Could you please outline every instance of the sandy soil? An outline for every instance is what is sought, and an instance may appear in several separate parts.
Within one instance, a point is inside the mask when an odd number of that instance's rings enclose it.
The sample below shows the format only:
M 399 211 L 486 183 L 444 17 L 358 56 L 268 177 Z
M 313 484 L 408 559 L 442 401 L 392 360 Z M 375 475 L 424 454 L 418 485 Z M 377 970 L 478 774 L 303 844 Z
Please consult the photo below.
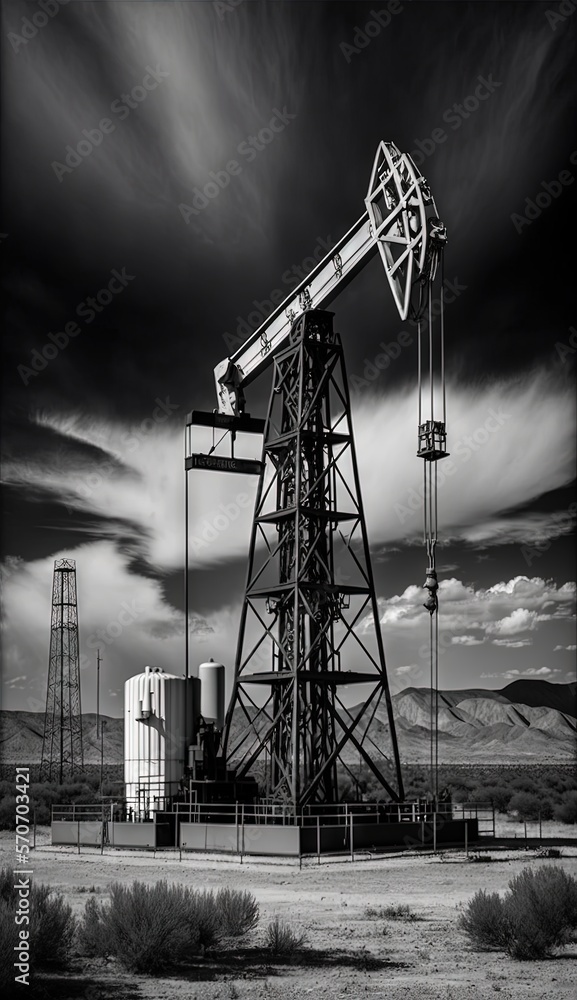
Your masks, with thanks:
M 125 973 L 113 962 L 77 959 L 73 973 L 43 982 L 47 996 L 59 998 L 177 1000 L 295 1000 L 302 997 L 403 1000 L 485 1000 L 498 994 L 505 1000 L 563 1000 L 575 995 L 577 943 L 550 961 L 518 963 L 502 954 L 473 952 L 456 924 L 460 908 L 479 889 L 505 891 L 509 879 L 526 865 L 557 864 L 573 874 L 577 873 L 577 847 L 562 847 L 562 860 L 537 859 L 535 851 L 492 851 L 493 864 L 470 863 L 460 851 L 448 851 L 441 855 L 394 855 L 373 859 L 308 862 L 300 869 L 294 863 L 218 861 L 211 857 L 178 859 L 176 851 L 162 854 L 119 852 L 100 853 L 84 847 L 79 856 L 73 848 L 51 848 L 47 831 L 41 830 L 31 859 L 36 882 L 45 882 L 62 892 L 77 914 L 81 915 L 91 887 L 98 889 L 104 901 L 111 881 L 129 882 L 136 878 L 152 883 L 161 878 L 198 888 L 216 889 L 225 886 L 253 891 L 262 911 L 259 927 L 241 946 L 187 973 L 187 979 L 134 977 Z M 276 913 L 309 936 L 303 956 L 289 963 L 272 960 L 264 949 L 264 928 Z M 398 921 L 367 915 L 367 909 L 407 902 L 419 919 Z M 14 866 L 13 833 L 0 833 L 0 864 Z

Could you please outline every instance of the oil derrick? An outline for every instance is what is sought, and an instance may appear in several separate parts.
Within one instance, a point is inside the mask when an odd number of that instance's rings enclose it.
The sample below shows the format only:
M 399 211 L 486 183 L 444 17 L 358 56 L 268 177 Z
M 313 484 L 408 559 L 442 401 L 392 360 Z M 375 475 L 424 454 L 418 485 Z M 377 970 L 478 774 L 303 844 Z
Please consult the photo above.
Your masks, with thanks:
M 383 798 L 403 799 L 402 778 L 351 425 L 350 402 L 341 342 L 333 330 L 333 313 L 310 309 L 294 320 L 287 347 L 275 356 L 273 386 L 265 430 L 262 472 L 258 487 L 236 660 L 234 688 L 227 715 L 223 744 L 226 758 L 240 779 L 252 770 L 261 777 L 265 798 L 284 805 L 295 815 L 306 807 L 339 802 L 344 779 L 358 783 L 359 766 L 373 774 L 383 790 Z M 370 733 L 373 722 L 379 732 L 378 747 Z
M 62 782 L 84 770 L 81 711 L 76 567 L 75 560 L 62 559 L 54 563 L 49 664 L 46 709 L 40 775 L 41 780 Z

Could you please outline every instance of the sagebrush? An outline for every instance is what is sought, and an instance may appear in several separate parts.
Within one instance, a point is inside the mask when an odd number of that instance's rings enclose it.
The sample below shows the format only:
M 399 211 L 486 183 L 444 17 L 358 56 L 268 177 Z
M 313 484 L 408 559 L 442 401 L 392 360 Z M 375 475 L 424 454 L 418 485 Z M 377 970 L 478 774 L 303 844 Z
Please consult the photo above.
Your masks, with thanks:
M 19 943 L 19 931 L 26 930 L 30 934 L 27 938 L 30 972 L 58 967 L 65 967 L 68 961 L 77 923 L 70 908 L 64 901 L 62 896 L 45 884 L 31 884 L 28 897 L 29 907 L 25 912 L 30 922 L 15 923 L 15 916 L 18 905 L 19 895 L 14 885 L 15 875 L 11 869 L 3 867 L 0 871 L 0 986 L 4 987 L 14 983 L 15 946 Z
M 222 889 L 217 893 L 195 890 L 161 881 L 152 886 L 136 881 L 130 887 L 115 882 L 111 887 L 110 903 L 100 902 L 94 898 L 88 899 L 78 933 L 78 945 L 81 953 L 91 956 L 115 956 L 128 971 L 157 975 L 177 963 L 184 963 L 204 954 L 207 949 L 215 947 L 224 937 L 242 935 L 252 929 L 258 921 L 258 906 L 252 894 Z
M 374 918 L 412 921 L 416 921 L 420 919 L 416 913 L 406 904 L 390 904 L 390 905 L 378 907 L 367 907 L 365 911 L 366 917 L 370 919 Z
M 255 898 L 251 893 L 227 889 L 222 889 L 217 891 L 216 900 L 216 906 L 221 919 L 225 934 L 232 937 L 242 936 L 256 927 L 259 917 L 259 908 Z
M 307 935 L 304 933 L 298 933 L 294 931 L 290 924 L 280 919 L 277 915 L 268 925 L 266 935 L 266 942 L 273 955 L 277 956 L 292 957 L 300 951 L 307 941 Z
M 510 881 L 508 892 L 502 897 L 497 893 L 488 894 L 483 889 L 476 893 L 459 919 L 459 925 L 478 949 L 497 949 L 505 951 L 514 958 L 524 960 L 542 959 L 553 954 L 555 950 L 572 940 L 577 924 L 577 880 L 558 866 L 543 866 L 534 871 L 528 867 Z

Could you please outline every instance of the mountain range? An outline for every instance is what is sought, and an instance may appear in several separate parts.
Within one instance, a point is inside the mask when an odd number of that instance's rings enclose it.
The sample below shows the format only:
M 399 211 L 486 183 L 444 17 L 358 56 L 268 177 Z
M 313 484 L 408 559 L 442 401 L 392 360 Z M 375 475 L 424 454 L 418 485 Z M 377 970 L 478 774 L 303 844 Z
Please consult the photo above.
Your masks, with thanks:
M 577 684 L 556 684 L 540 680 L 517 680 L 500 690 L 478 688 L 439 691 L 438 745 L 440 763 L 569 763 L 575 759 L 577 728 Z M 431 694 L 428 688 L 408 687 L 392 697 L 401 760 L 412 763 L 427 763 L 429 759 Z M 44 723 L 44 713 L 1 711 L 0 716 L 0 764 L 21 764 L 40 762 Z M 103 717 L 106 724 L 104 728 L 104 761 L 108 764 L 122 763 L 123 757 L 123 718 Z M 100 763 L 102 745 L 96 734 L 96 715 L 91 713 L 83 715 L 83 737 L 85 764 Z M 375 745 L 384 749 L 389 746 L 389 728 L 386 707 L 383 699 L 370 725 L 368 735 Z M 235 714 L 232 727 L 239 732 L 242 725 L 241 716 Z M 357 760 L 357 753 L 352 746 L 348 756 Z M 346 747 L 343 756 L 347 760 Z

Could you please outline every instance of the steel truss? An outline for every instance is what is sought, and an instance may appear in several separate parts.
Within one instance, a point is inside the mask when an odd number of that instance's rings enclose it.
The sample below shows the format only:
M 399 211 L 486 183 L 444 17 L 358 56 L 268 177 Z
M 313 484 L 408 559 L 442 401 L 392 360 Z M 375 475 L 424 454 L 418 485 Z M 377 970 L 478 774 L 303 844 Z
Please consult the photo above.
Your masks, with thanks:
M 49 664 L 46 709 L 40 775 L 41 780 L 56 781 L 62 784 L 64 780 L 84 770 L 80 685 L 78 619 L 75 560 L 63 559 L 54 563 Z
M 294 321 L 288 346 L 276 355 L 273 387 L 265 430 L 262 472 L 259 481 L 237 651 L 234 687 L 226 720 L 223 745 L 227 761 L 241 779 L 253 768 L 260 768 L 266 798 L 298 813 L 307 805 L 338 802 L 344 771 L 356 781 L 355 763 L 365 764 L 391 799 L 403 800 L 402 778 L 352 432 L 349 395 L 341 342 L 332 327 L 332 313 L 310 309 Z M 380 747 L 372 740 L 369 729 L 378 730 Z M 239 711 L 245 724 L 239 729 Z

